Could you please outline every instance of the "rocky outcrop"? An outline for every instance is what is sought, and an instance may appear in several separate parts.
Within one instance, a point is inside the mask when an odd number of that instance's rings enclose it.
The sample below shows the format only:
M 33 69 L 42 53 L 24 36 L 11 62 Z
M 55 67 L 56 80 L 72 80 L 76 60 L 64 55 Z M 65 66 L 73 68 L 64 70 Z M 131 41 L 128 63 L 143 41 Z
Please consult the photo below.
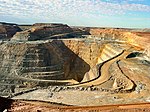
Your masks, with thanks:
M 18 32 L 22 30 L 15 24 L 1 23 L 0 24 L 0 40 L 3 39 L 1 40 L 6 40 L 11 38 L 12 36 L 16 34 L 16 32 Z

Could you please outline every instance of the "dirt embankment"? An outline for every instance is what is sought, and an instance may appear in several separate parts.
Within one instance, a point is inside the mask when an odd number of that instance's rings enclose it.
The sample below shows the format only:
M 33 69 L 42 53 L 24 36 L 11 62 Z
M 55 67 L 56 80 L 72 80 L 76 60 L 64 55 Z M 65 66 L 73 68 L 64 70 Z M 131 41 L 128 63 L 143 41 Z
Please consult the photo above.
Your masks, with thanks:
M 76 107 L 64 105 L 62 104 L 53 104 L 35 101 L 27 101 L 15 100 L 11 100 L 0 97 L 0 102 L 1 104 L 4 103 L 4 105 L 0 105 L 0 111 L 18 112 L 63 112 L 82 112 L 149 112 L 150 110 L 150 104 L 148 103 L 131 104 L 113 105 L 98 106 L 80 107 L 76 106 Z M 7 103 L 4 102 L 8 101 L 7 102 Z

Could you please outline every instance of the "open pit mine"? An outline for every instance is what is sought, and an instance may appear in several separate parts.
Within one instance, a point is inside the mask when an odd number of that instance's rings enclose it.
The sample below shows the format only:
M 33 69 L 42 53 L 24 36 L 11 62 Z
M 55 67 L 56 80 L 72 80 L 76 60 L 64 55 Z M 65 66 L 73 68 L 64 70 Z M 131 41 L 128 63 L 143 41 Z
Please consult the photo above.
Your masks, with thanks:
M 53 111 L 92 112 L 102 111 L 105 112 L 122 112 L 126 111 L 131 112 L 135 111 L 138 112 L 146 112 L 150 111 L 150 36 L 150 29 L 131 29 L 109 28 L 72 27 L 65 24 L 38 23 L 31 25 L 21 25 L 6 23 L 0 23 L 0 111 L 17 112 L 49 112 Z

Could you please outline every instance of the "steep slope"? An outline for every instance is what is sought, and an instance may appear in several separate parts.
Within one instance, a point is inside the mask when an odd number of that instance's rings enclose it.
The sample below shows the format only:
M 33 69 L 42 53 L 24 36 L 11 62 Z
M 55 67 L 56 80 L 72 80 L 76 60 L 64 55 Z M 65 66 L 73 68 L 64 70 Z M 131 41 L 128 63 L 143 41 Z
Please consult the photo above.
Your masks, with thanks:
M 119 30 L 115 29 L 90 29 L 91 36 L 92 35 L 94 35 L 98 37 L 111 38 L 118 40 L 125 41 L 130 44 L 133 45 L 134 45 L 144 50 L 146 55 L 150 57 L 150 48 L 149 50 L 150 44 L 149 46 L 150 41 L 149 36 L 149 32 L 139 32 L 133 31 L 135 32 L 130 32 L 125 30 L 117 29 Z
M 1 23 L 0 24 L 0 40 L 8 40 L 17 32 L 21 31 L 21 30 L 18 26 L 17 24 Z

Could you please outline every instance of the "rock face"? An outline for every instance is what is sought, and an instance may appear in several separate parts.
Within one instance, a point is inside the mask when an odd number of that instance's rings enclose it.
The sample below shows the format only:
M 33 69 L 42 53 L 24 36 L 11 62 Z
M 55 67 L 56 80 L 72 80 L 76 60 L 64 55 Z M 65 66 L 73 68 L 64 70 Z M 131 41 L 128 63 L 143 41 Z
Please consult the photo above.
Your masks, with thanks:
M 37 40 L 41 40 L 52 36 L 55 35 L 67 33 L 70 33 L 74 31 L 67 25 L 59 24 L 34 24 L 32 28 L 28 30 L 22 31 L 24 32 L 19 32 L 15 35 L 14 36 L 12 39 L 13 40 L 24 40 L 28 41 L 26 40 L 30 41 Z
M 37 40 L 40 38 L 38 37 L 33 34 L 32 34 L 31 30 L 24 30 L 26 31 L 18 32 L 10 39 L 15 41 L 17 40 L 20 41 L 32 41 Z
M 71 80 L 73 79 L 79 82 L 84 81 L 83 79 L 85 74 L 98 63 L 98 59 L 105 44 L 106 43 L 100 42 L 95 42 L 91 40 L 82 39 L 77 39 L 79 40 L 57 40 L 36 42 L 15 42 L 13 41 L 1 43 L 0 52 L 1 52 L 0 57 L 1 60 L 0 65 L 0 73 L 3 80 L 1 83 L 8 83 L 14 85 L 14 81 L 16 86 L 21 86 L 21 85 L 29 87 L 33 85 L 34 86 L 38 86 L 38 85 L 42 86 L 47 85 L 47 80 Z M 96 70 L 95 72 L 91 72 L 95 74 L 96 75 L 92 78 L 91 78 L 87 80 L 92 80 L 92 79 L 97 77 Z M 11 85 L 8 89 L 5 85 L 3 89 L 6 87 L 7 88 L 6 93 L 8 92 L 11 87 Z M 49 81 L 48 85 L 50 85 L 54 83 L 50 82 Z
M 6 40 L 11 38 L 15 33 L 21 31 L 21 30 L 16 24 L 12 24 L 0 23 L 0 40 L 3 39 L 1 40 Z
M 21 32 L 17 32 L 13 37 L 11 40 L 26 41 L 44 40 L 49 39 L 59 39 L 68 38 L 72 38 L 76 37 L 77 38 L 82 37 L 82 35 L 89 35 L 89 32 L 85 31 L 87 30 L 76 28 L 72 28 L 67 25 L 63 24 L 52 24 L 46 23 L 48 24 L 44 23 L 35 23 L 37 24 L 29 25 L 20 25 L 20 27 L 24 30 Z
M 150 33 L 148 32 L 138 32 L 140 31 L 136 32 L 137 31 L 131 32 L 124 30 L 118 29 L 120 30 L 114 29 L 90 29 L 90 34 L 101 38 L 109 38 L 116 39 L 122 41 L 124 41 L 131 44 L 144 49 L 146 54 L 150 57 L 150 48 L 149 50 L 150 44 L 149 46 L 150 41 L 149 36 L 150 38 Z
M 38 42 L 11 42 L 1 43 L 0 52 L 1 52 L 0 57 L 1 61 L 0 62 L 0 73 L 3 78 L 15 76 L 16 72 L 20 75 L 19 76 L 12 80 L 17 80 L 22 79 L 23 83 L 25 80 L 30 82 L 30 78 L 31 79 L 48 80 L 61 80 L 74 79 L 80 82 L 83 78 L 85 73 L 89 71 L 89 69 L 93 67 L 97 62 L 98 57 L 100 53 L 100 49 L 102 44 L 97 43 L 89 42 L 85 40 L 54 40 L 52 41 L 36 43 Z M 8 82 L 11 81 L 11 80 L 7 80 Z

